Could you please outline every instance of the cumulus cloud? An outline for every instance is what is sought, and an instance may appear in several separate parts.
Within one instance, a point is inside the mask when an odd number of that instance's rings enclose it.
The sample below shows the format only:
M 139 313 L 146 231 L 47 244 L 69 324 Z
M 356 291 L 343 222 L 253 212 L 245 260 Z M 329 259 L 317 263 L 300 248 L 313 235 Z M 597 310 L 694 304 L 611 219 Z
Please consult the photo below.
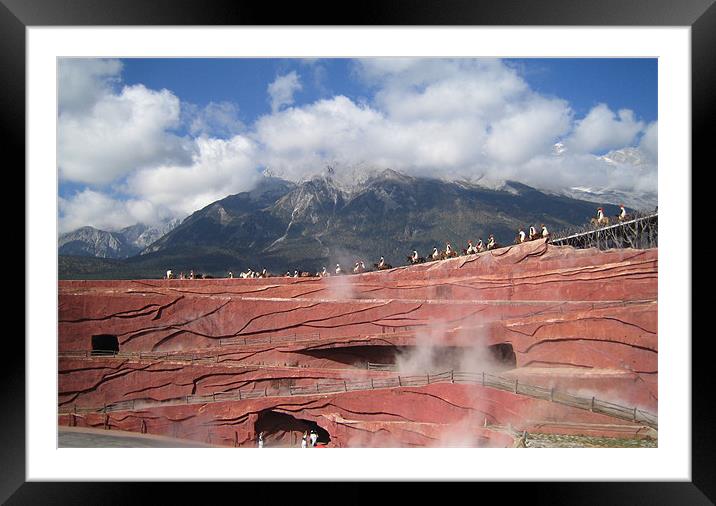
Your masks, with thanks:
M 658 162 L 658 122 L 654 121 L 647 126 L 645 130 L 639 146 L 642 151 L 648 156 L 651 161 Z
M 559 100 L 547 100 L 540 98 L 533 98 L 517 107 L 510 107 L 506 115 L 493 123 L 491 131 L 485 143 L 485 148 L 488 154 L 496 161 L 510 164 L 523 163 L 540 154 L 548 153 L 557 140 L 569 130 L 571 121 L 571 112 L 566 102 Z
M 137 196 L 141 199 L 170 210 L 175 216 L 184 217 L 192 212 L 228 195 L 252 189 L 259 177 L 256 164 L 257 153 L 254 143 L 248 138 L 239 135 L 227 140 L 203 137 L 195 139 L 196 151 L 190 165 L 167 165 L 139 170 L 127 178 L 125 189 L 126 193 Z
M 58 230 L 60 234 L 72 231 L 83 226 L 91 226 L 98 229 L 113 231 L 138 223 L 153 225 L 157 224 L 161 219 L 171 217 L 170 213 L 151 202 L 133 199 L 123 201 L 109 196 L 102 192 L 85 189 L 68 198 L 59 197 L 59 204 L 60 216 L 58 224 Z
M 376 87 L 375 104 L 397 120 L 408 121 L 428 118 L 448 121 L 455 117 L 476 116 L 487 121 L 498 118 L 510 102 L 526 98 L 530 88 L 516 72 L 497 60 L 370 59 L 359 61 L 357 71 L 359 76 Z
M 239 118 L 239 108 L 235 103 L 225 102 L 211 102 L 202 108 L 192 104 L 185 104 L 183 112 L 185 117 L 184 121 L 188 124 L 189 133 L 194 136 L 206 136 L 213 137 L 228 138 L 243 131 L 246 128 Z
M 177 163 L 190 161 L 190 142 L 173 134 L 168 130 L 179 126 L 180 112 L 180 100 L 168 90 L 157 91 L 148 89 L 142 85 L 125 86 L 118 94 L 109 92 L 101 94 L 91 107 L 81 112 L 61 112 L 58 121 L 58 162 L 61 178 L 71 181 L 100 185 L 109 183 L 139 168 L 154 166 L 171 161 Z
M 255 134 L 262 147 L 266 162 L 273 167 L 282 167 L 281 173 L 296 180 L 309 175 L 329 163 L 339 162 L 346 167 L 361 164 L 394 168 L 414 174 L 453 178 L 465 178 L 490 172 L 496 173 L 526 162 L 536 156 L 550 152 L 553 144 L 571 129 L 572 111 L 562 99 L 543 97 L 533 92 L 515 70 L 496 60 L 448 60 L 372 59 L 356 62 L 356 77 L 377 90 L 371 103 L 359 103 L 342 95 L 265 116 L 256 123 Z
M 278 76 L 273 82 L 268 85 L 268 91 L 272 110 L 275 114 L 282 106 L 289 105 L 294 104 L 294 93 L 303 89 L 298 75 L 294 70 L 286 75 Z
M 579 119 L 566 101 L 534 92 L 518 71 L 499 60 L 378 58 L 354 61 L 352 77 L 364 84 L 366 97 L 331 96 L 295 106 L 294 94 L 302 88 L 300 76 L 294 71 L 277 77 L 267 88 L 271 111 L 247 125 L 240 121 L 238 104 L 214 101 L 203 107 L 183 103 L 169 90 L 151 90 L 142 85 L 121 86 L 121 62 L 110 60 L 74 60 L 60 64 L 60 108 L 58 140 L 60 178 L 89 185 L 89 189 L 62 203 L 63 224 L 107 223 L 115 228 L 132 220 L 146 222 L 166 213 L 180 218 L 210 203 L 231 194 L 252 189 L 262 167 L 270 167 L 274 173 L 295 181 L 314 175 L 328 164 L 346 172 L 362 168 L 393 168 L 415 175 L 459 179 L 514 179 L 546 190 L 578 186 L 655 191 L 657 168 L 657 123 L 646 124 L 627 109 L 612 111 L 607 104 L 600 104 Z M 103 185 L 110 185 L 123 199 L 101 198 Z M 566 149 L 556 154 L 552 146 L 560 140 Z M 303 62 L 307 72 L 319 62 Z M 186 137 L 175 134 L 180 128 L 189 133 Z
M 183 218 L 194 211 L 229 195 L 252 189 L 260 176 L 255 163 L 256 155 L 255 146 L 251 140 L 240 135 L 227 140 L 202 137 L 195 140 L 196 152 L 190 165 L 167 165 L 139 170 L 128 177 L 125 182 L 116 188 L 119 194 L 133 196 L 128 199 L 111 197 L 102 192 L 86 189 L 69 198 L 60 199 L 60 211 L 59 232 L 63 233 L 88 225 L 104 230 L 114 231 L 136 223 L 155 225 L 168 218 L 177 217 Z
M 122 64 L 120 60 L 92 59 L 69 59 L 65 58 L 58 60 L 58 98 L 60 114 L 73 113 L 81 113 L 92 107 L 98 101 L 100 97 L 111 92 L 112 86 L 119 83 Z
M 574 131 L 566 143 L 570 149 L 582 152 L 602 152 L 626 146 L 631 146 L 636 137 L 644 129 L 644 122 L 636 119 L 632 110 L 622 109 L 615 113 L 605 104 L 599 104 L 590 111 L 585 118 L 577 121 L 575 126 Z

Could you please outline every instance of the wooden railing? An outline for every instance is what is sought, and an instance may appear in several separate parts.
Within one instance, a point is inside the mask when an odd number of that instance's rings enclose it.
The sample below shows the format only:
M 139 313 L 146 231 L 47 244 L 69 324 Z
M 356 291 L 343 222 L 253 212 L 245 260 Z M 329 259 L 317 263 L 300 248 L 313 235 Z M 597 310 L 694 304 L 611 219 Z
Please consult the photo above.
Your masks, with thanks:
M 286 391 L 265 389 L 241 390 L 203 395 L 188 395 L 161 401 L 137 399 L 108 404 L 101 407 L 71 408 L 65 407 L 60 409 L 60 413 L 79 413 L 125 411 L 165 405 L 192 404 L 202 404 L 214 402 L 236 401 L 266 397 L 328 394 L 364 390 L 370 390 L 405 387 L 420 387 L 436 383 L 475 384 L 485 387 L 494 388 L 549 401 L 646 425 L 658 429 L 658 420 L 656 415 L 636 407 L 628 407 L 592 397 L 582 397 L 551 389 L 522 383 L 517 379 L 510 379 L 483 372 L 479 373 L 454 371 L 447 371 L 436 374 L 384 377 L 356 381 L 352 380 L 318 382 L 310 386 L 289 386 Z
M 553 245 L 562 246 L 570 246 L 578 248 L 586 248 L 595 247 L 600 249 L 619 248 L 637 248 L 642 249 L 658 247 L 658 213 L 642 213 L 633 215 L 631 219 L 605 226 L 585 225 L 581 227 L 561 231 L 550 241 Z

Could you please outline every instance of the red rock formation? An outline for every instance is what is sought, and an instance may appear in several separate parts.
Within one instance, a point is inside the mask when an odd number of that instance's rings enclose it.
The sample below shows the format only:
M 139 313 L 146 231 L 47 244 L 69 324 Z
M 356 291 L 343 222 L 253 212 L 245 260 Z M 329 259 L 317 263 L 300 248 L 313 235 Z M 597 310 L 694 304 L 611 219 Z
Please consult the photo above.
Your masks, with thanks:
M 513 439 L 493 426 L 610 434 L 635 433 L 641 429 L 627 421 L 497 389 L 447 383 L 309 396 L 287 396 L 289 389 L 329 382 L 388 377 L 450 369 L 494 372 L 508 379 L 657 412 L 657 250 L 577 250 L 536 241 L 477 255 L 359 275 L 325 278 L 93 281 L 61 281 L 59 288 L 60 411 L 79 410 L 78 414 L 60 414 L 61 424 L 112 427 L 194 439 L 223 445 L 252 446 L 260 429 L 267 433 L 267 444 L 292 445 L 304 430 L 317 427 L 332 446 L 435 446 L 458 445 L 509 446 Z M 123 358 L 81 357 L 67 353 L 92 348 L 92 335 L 116 335 L 120 351 L 136 353 Z M 177 397 L 235 392 L 265 393 L 266 397 L 179 405 Z M 144 407 L 108 413 L 82 413 L 83 409 L 134 400 Z M 397 364 L 399 372 L 368 371 L 368 363 Z

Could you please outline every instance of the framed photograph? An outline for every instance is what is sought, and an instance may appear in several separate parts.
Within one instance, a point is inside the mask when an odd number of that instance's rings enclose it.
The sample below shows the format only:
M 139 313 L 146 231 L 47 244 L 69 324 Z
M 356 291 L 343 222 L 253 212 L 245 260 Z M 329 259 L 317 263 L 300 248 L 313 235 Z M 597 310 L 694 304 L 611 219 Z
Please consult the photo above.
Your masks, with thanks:
M 3 36 L 3 132 L 26 169 L 26 368 L 6 369 L 9 403 L 4 428 L 3 498 L 23 504 L 52 494 L 56 501 L 96 501 L 106 485 L 68 482 L 139 481 L 531 481 L 542 490 L 560 483 L 564 502 L 629 502 L 711 504 L 716 494 L 709 389 L 700 388 L 709 354 L 703 341 L 691 339 L 691 166 L 707 149 L 705 126 L 712 107 L 715 7 L 708 1 L 690 1 L 677 11 L 667 2 L 605 3 L 554 1 L 544 4 L 455 2 L 413 5 L 379 2 L 346 20 L 312 18 L 307 12 L 226 3 L 162 5 L 119 0 L 104 4 L 2 1 L 0 19 Z M 113 484 L 118 497 L 129 497 L 129 487 Z M 324 447 L 326 452 L 292 452 L 300 447 Z

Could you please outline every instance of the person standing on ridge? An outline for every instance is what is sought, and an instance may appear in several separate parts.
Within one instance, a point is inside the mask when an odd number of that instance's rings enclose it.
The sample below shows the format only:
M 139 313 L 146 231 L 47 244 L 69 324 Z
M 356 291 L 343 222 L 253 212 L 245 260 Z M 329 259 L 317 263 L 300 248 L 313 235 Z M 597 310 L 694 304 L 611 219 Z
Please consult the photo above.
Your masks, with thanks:
M 536 230 L 534 226 L 531 225 L 529 228 L 529 240 L 533 240 L 539 237 Z
M 526 235 L 523 229 L 521 227 L 518 231 L 518 237 L 519 243 L 524 243 L 526 238 Z
M 618 220 L 621 222 L 625 221 L 627 218 L 627 214 L 625 208 L 623 204 L 620 204 L 620 213 L 618 216 Z
M 487 246 L 487 250 L 491 250 L 496 247 L 496 242 L 493 235 L 491 234 L 489 235 Z
M 549 239 L 550 235 L 545 225 L 543 223 L 541 226 L 541 232 L 542 238 L 547 239 Z

